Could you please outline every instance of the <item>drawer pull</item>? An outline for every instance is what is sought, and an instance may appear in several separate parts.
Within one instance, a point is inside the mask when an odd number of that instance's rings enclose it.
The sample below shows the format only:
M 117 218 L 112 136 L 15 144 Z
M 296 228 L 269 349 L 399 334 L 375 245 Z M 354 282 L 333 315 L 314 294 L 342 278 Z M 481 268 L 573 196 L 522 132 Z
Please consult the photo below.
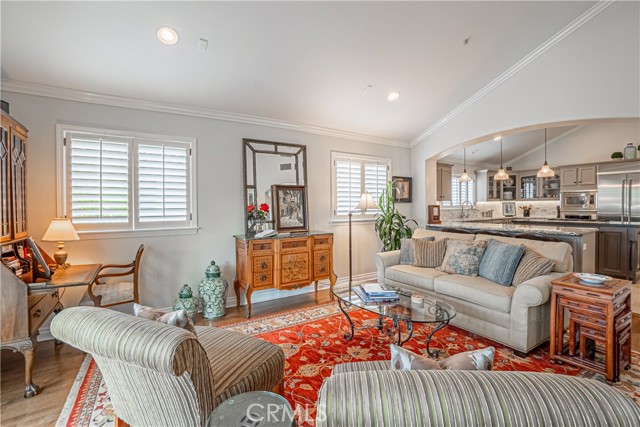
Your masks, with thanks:
M 298 246 L 298 243 L 296 242 L 294 242 L 293 245 L 294 248 Z
M 41 317 L 42 313 L 42 310 L 41 309 L 37 309 L 33 314 L 33 317 L 37 318 Z
M 320 261 L 324 261 L 326 258 L 326 256 L 325 255 L 321 255 L 320 257 Z
M 264 274 L 260 276 L 260 280 L 263 282 L 267 280 L 267 276 Z
M 320 268 L 320 272 L 323 273 L 327 270 L 326 269 L 324 266 Z
M 261 264 L 261 268 L 264 269 L 266 269 L 268 265 L 267 264 L 264 260 Z
M 598 297 L 598 298 L 602 296 L 599 294 L 598 294 L 587 292 L 586 295 L 594 297 Z

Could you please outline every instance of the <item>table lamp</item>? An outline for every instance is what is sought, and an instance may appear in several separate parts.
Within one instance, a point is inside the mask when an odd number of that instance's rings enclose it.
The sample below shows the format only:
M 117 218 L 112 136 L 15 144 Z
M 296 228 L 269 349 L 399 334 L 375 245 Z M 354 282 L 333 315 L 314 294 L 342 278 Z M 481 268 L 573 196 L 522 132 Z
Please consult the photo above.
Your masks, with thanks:
M 377 205 L 369 192 L 364 192 L 361 196 L 360 200 L 354 209 L 349 211 L 349 277 L 349 291 L 351 294 L 352 288 L 352 223 L 352 215 L 354 210 L 360 211 L 373 210 L 378 209 Z
M 57 242 L 56 246 L 58 250 L 54 254 L 54 258 L 59 268 L 67 268 L 66 260 L 68 255 L 64 248 L 64 241 L 79 240 L 79 237 L 69 218 L 54 218 L 51 222 L 45 234 L 42 239 L 42 241 L 50 241 Z

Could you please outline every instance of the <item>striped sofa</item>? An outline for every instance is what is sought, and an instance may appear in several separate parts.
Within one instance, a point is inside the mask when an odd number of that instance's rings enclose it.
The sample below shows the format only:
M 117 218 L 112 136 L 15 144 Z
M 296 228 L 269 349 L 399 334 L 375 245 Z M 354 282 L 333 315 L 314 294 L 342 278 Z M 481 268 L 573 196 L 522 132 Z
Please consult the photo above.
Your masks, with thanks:
M 521 372 L 434 370 L 411 371 L 390 370 L 390 361 L 349 363 L 336 366 L 331 376 L 325 380 L 319 393 L 316 427 L 375 427 L 522 426 L 541 427 L 545 426 L 584 427 L 640 426 L 640 406 L 612 387 L 594 380 L 547 373 Z
M 433 296 L 450 304 L 456 309 L 457 315 L 450 321 L 453 325 L 509 346 L 521 354 L 528 352 L 550 338 L 550 304 L 551 282 L 573 270 L 572 246 L 565 242 L 552 242 L 479 234 L 460 234 L 424 229 L 415 229 L 413 238 L 433 237 L 437 240 L 447 238 L 470 240 L 485 240 L 494 239 L 505 243 L 524 246 L 554 261 L 553 271 L 546 275 L 535 277 L 517 286 L 503 286 L 479 276 L 473 277 L 456 274 L 448 274 L 433 268 L 425 268 L 399 264 L 400 250 L 380 253 L 374 256 L 378 281 L 396 287 Z
M 284 365 L 284 353 L 280 347 L 259 339 L 239 333 L 211 327 L 196 327 L 197 336 L 183 329 L 102 308 L 86 307 L 73 307 L 62 311 L 52 320 L 51 331 L 54 337 L 92 355 L 104 377 L 114 409 L 118 417 L 130 425 L 141 426 L 205 426 L 212 411 L 217 405 L 232 396 L 249 391 L 283 389 Z

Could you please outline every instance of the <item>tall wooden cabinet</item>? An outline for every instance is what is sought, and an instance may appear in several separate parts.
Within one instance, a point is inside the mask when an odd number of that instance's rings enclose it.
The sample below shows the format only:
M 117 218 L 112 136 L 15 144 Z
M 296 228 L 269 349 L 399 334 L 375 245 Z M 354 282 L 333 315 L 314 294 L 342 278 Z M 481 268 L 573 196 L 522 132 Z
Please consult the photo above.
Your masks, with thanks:
M 635 281 L 640 277 L 640 251 L 638 246 L 640 238 L 640 228 L 632 226 L 628 227 L 614 226 L 603 226 L 599 228 L 598 239 L 598 273 L 628 279 Z
M 0 243 L 27 237 L 26 186 L 26 157 L 27 129 L 2 111 L 1 118 L 0 173 L 0 191 L 2 200 L 0 210 Z
M 251 296 L 253 292 L 269 289 L 290 290 L 306 286 L 314 282 L 317 289 L 318 280 L 329 279 L 331 291 L 337 278 L 333 270 L 333 235 L 329 233 L 316 231 L 297 233 L 286 236 L 275 236 L 264 238 L 259 238 L 243 235 L 235 236 L 236 242 L 236 276 L 234 283 L 238 307 L 240 303 L 241 291 L 245 293 L 247 301 L 247 317 L 251 317 Z
M 437 199 L 439 202 L 448 201 L 452 201 L 452 190 L 451 186 L 452 172 L 452 165 L 437 163 Z

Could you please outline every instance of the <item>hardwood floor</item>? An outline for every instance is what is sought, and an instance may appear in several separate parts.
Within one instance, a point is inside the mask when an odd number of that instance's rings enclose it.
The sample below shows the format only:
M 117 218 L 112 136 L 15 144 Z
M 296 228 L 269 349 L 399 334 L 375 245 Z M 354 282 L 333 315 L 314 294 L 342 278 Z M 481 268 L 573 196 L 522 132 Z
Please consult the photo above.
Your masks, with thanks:
M 36 352 L 36 362 L 34 372 L 34 381 L 41 387 L 40 394 L 30 399 L 23 399 L 24 365 L 22 355 L 2 350 L 0 426 L 54 426 L 84 357 L 83 353 L 65 344 L 57 346 L 51 341 L 38 344 Z M 317 297 L 313 292 L 280 300 L 253 304 L 253 318 L 267 314 L 329 302 L 329 291 L 319 291 Z M 221 325 L 246 319 L 244 307 L 227 309 L 227 313 L 224 318 L 212 321 L 205 320 L 199 317 L 196 323 L 200 325 Z M 632 328 L 632 348 L 640 351 L 640 315 L 634 314 Z

